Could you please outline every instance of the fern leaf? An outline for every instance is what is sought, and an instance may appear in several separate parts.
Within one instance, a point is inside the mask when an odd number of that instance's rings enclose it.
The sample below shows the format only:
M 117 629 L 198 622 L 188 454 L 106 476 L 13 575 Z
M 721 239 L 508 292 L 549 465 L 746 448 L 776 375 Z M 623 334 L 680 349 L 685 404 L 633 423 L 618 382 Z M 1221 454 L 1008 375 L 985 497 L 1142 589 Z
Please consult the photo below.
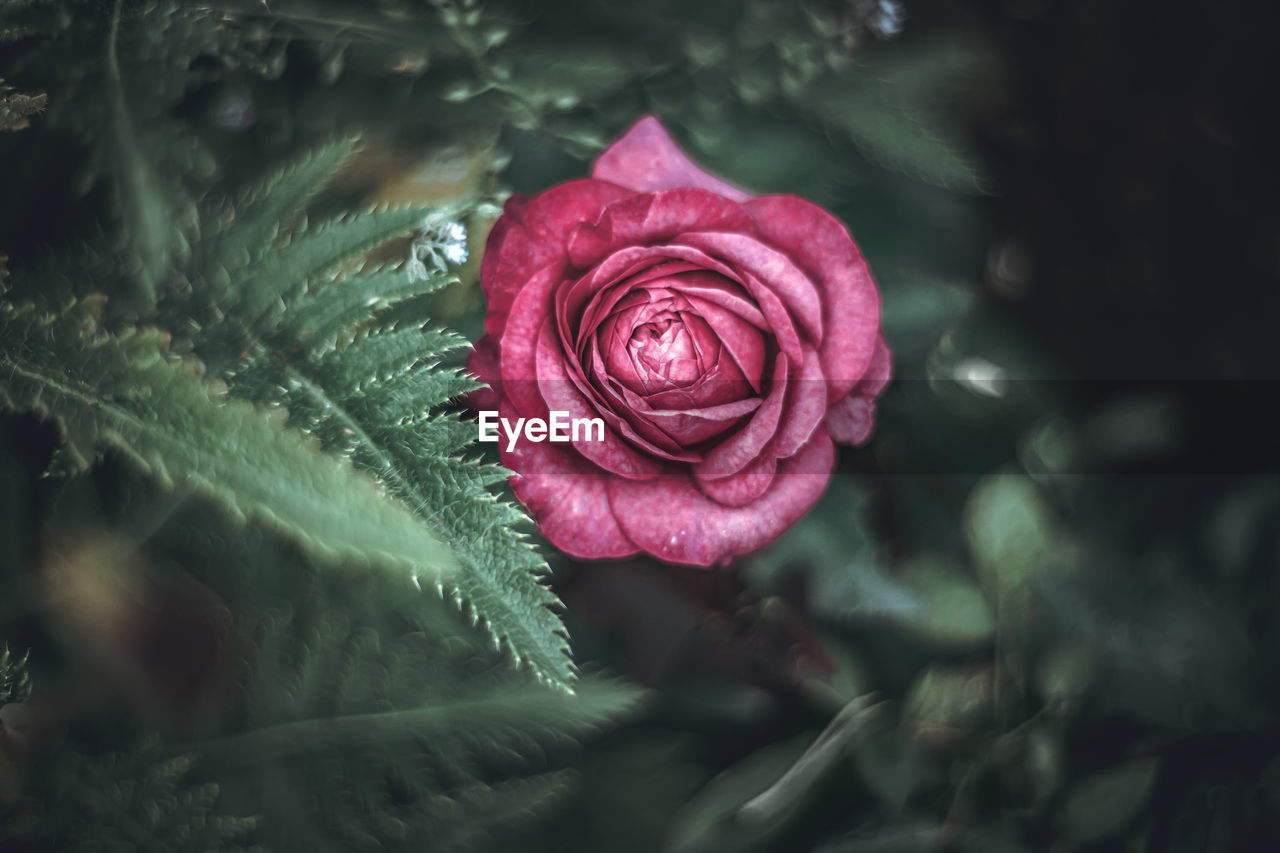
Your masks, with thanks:
M 457 281 L 451 276 L 439 275 L 423 279 L 412 279 L 399 269 L 383 269 L 348 276 L 327 286 L 324 294 L 319 299 L 298 299 L 282 321 L 281 332 L 299 341 L 304 354 L 312 356 L 321 354 L 333 348 L 341 334 L 367 320 L 373 314 L 401 301 L 433 292 Z
M 431 838 L 432 853 L 459 853 L 484 847 L 493 843 L 495 834 L 517 830 L 551 804 L 570 795 L 577 786 L 577 774 L 572 771 L 557 771 L 526 778 L 514 779 L 492 785 L 478 784 L 450 795 L 438 795 L 426 798 L 418 804 L 418 814 L 406 826 L 406 835 L 411 838 Z
M 442 695 L 416 708 L 307 719 L 262 728 L 209 745 L 220 761 L 238 763 L 276 762 L 323 749 L 328 744 L 377 744 L 379 749 L 406 749 L 417 743 L 429 742 L 437 763 L 455 768 L 469 765 L 471 752 L 478 748 L 517 750 L 533 740 L 557 740 L 590 730 L 632 708 L 639 694 L 635 689 L 616 682 L 581 680 L 573 696 L 530 681 L 522 685 L 496 680 L 480 693 L 467 684 L 456 687 L 473 695 Z M 304 693 L 291 689 L 288 700 L 304 708 L 313 706 Z
M 331 143 L 275 173 L 247 194 L 226 212 L 225 223 L 220 229 L 207 229 L 202 237 L 201 260 L 205 263 L 229 263 L 239 259 L 243 265 L 258 260 L 272 246 L 288 216 L 300 211 L 325 183 L 354 153 L 357 143 L 356 139 L 346 139 Z M 200 277 L 211 278 L 214 270 L 204 267 L 199 269 Z
M 456 621 L 437 601 L 430 632 L 392 636 L 360 622 L 361 598 L 337 608 L 322 604 L 318 615 L 304 605 L 267 616 L 260 626 L 247 682 L 234 695 L 243 698 L 244 731 L 197 744 L 203 766 L 230 791 L 260 812 L 264 839 L 283 848 L 322 851 L 418 849 L 428 837 L 431 849 L 464 849 L 483 839 L 495 824 L 515 823 L 567 789 L 572 777 L 554 769 L 564 750 L 572 751 L 580 739 L 635 707 L 642 691 L 616 682 L 584 678 L 576 696 L 547 688 L 528 675 L 502 664 L 463 635 L 447 633 Z
M 426 210 L 412 208 L 391 208 L 334 219 L 302 232 L 286 245 L 268 253 L 244 281 L 252 286 L 238 286 L 233 293 L 241 298 L 234 311 L 252 331 L 260 331 L 278 324 L 278 313 L 271 310 L 310 278 L 330 269 L 342 261 L 357 257 L 366 250 L 407 232 L 422 221 Z
M 30 33 L 37 46 L 17 62 L 17 70 L 27 79 L 46 81 L 57 96 L 50 101 L 46 122 L 51 128 L 75 132 L 89 148 L 78 180 L 85 191 L 102 181 L 108 186 L 116 220 L 115 243 L 130 272 L 138 309 L 150 310 L 157 291 L 189 251 L 188 233 L 198 220 L 193 190 L 217 171 L 210 152 L 170 113 L 201 78 L 195 57 L 226 55 L 235 50 L 233 37 L 221 18 L 211 10 L 173 2 L 141 3 L 136 0 L 116 0 L 110 3 L 61 0 L 6 11 L 0 22 Z M 72 76 L 65 74 L 66 67 L 94 70 Z
M 17 833 L 33 849 L 56 849 L 71 851 L 142 851 L 164 853 L 265 853 L 264 847 L 243 845 L 246 837 L 255 831 L 256 818 L 230 816 L 221 809 L 221 791 L 217 784 L 191 781 L 188 777 L 193 763 L 189 755 L 165 756 L 156 740 L 149 738 L 134 747 L 100 757 L 88 756 L 65 744 L 48 757 L 35 785 L 32 816 L 17 820 Z M 69 808 L 50 809 L 50 803 L 70 800 Z
M 292 536 L 318 554 L 375 563 L 397 571 L 404 577 L 442 577 L 452 564 L 448 549 L 429 534 L 421 521 L 345 461 L 321 453 L 274 417 L 242 402 L 220 402 L 194 363 L 169 357 L 166 335 L 146 328 L 112 336 L 99 333 L 96 316 L 104 300 L 79 302 L 58 316 L 5 306 L 0 311 L 0 406 L 17 411 L 34 411 L 55 420 L 65 440 L 54 466 L 62 474 L 85 470 L 102 449 L 116 450 L 169 484 L 215 500 L 236 517 L 258 519 Z
M 378 479 L 391 494 L 429 523 L 454 550 L 460 570 L 438 589 L 484 623 L 498 644 L 505 642 L 518 661 L 527 661 L 540 678 L 566 687 L 574 677 L 555 595 L 540 581 L 546 565 L 518 529 L 527 521 L 523 513 L 488 490 L 509 476 L 503 469 L 453 457 L 463 445 L 464 429 L 457 418 L 429 417 L 428 411 L 478 386 L 455 368 L 438 369 L 439 357 L 466 344 L 458 335 L 409 323 L 387 324 L 382 314 L 453 279 L 443 275 L 412 282 L 406 274 L 385 270 L 334 277 L 331 270 L 363 252 L 421 223 L 426 210 L 392 209 L 345 217 L 299 231 L 284 246 L 276 246 L 279 227 L 266 226 L 266 213 L 288 217 L 288 204 L 267 201 L 277 191 L 300 203 L 308 197 L 304 182 L 340 168 L 349 144 L 326 148 L 251 197 L 249 221 L 258 231 L 227 240 L 225 227 L 198 250 L 203 266 L 219 275 L 214 283 L 192 278 L 192 293 L 207 301 L 211 320 L 191 335 L 195 350 L 236 396 L 288 409 L 291 424 L 315 436 L 326 450 L 342 454 Z M 176 328 L 192 315 L 191 306 L 173 298 L 160 309 Z

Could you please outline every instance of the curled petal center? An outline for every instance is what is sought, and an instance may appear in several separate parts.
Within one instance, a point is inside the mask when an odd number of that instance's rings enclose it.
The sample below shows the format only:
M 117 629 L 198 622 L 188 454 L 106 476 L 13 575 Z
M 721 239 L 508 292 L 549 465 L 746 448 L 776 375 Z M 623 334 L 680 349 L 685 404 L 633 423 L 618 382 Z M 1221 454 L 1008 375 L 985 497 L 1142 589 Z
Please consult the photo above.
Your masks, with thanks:
M 664 311 L 633 330 L 626 348 L 633 362 L 641 369 L 639 373 L 650 391 L 661 387 L 682 387 L 695 381 L 704 371 L 704 365 L 693 336 L 681 317 L 670 311 Z

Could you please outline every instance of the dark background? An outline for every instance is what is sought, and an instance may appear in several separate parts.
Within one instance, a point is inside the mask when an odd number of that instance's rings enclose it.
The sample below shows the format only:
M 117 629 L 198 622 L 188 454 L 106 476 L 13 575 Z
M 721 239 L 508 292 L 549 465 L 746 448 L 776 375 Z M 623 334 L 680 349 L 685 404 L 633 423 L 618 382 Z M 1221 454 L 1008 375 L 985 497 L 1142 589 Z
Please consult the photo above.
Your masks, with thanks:
M 1280 537 L 1275 408 L 1280 310 L 1280 119 L 1275 108 L 1280 10 L 1269 2 L 907 2 L 901 35 L 876 38 L 873 3 L 756 3 L 478 5 L 515 33 L 479 62 L 434 23 L 430 4 L 228 4 L 232 49 L 196 51 L 187 83 L 149 109 L 163 150 L 169 121 L 200 140 L 218 165 L 212 176 L 174 172 L 196 200 L 242 185 L 316 140 L 353 128 L 369 135 L 365 157 L 316 206 L 396 199 L 470 207 L 586 174 L 593 154 L 644 112 L 657 112 L 696 160 L 751 190 L 800 194 L 834 210 L 850 227 L 880 281 L 896 371 L 868 448 L 844 448 L 828 496 L 777 543 L 719 573 L 643 561 L 585 565 L 547 551 L 580 667 L 651 687 L 641 710 L 567 744 L 518 743 L 497 759 L 476 745 L 482 781 L 567 767 L 574 781 L 510 819 L 432 811 L 425 834 L 382 845 L 445 850 L 454 823 L 495 827 L 457 842 L 459 849 L 602 850 L 968 850 L 1265 851 L 1280 837 L 1280 730 L 1276 729 Z M 59 754 L 100 756 L 156 732 L 164 755 L 200 746 L 184 723 L 221 699 L 237 644 L 211 640 L 267 600 L 308 600 L 322 612 L 347 607 L 344 583 L 318 583 L 288 546 L 256 531 L 231 572 L 216 544 L 238 536 L 194 506 L 162 514 L 163 494 L 113 457 L 80 483 L 41 478 L 57 439 L 35 417 L 4 415 L 0 461 L 5 524 L 0 639 L 29 653 L 35 693 L 1 719 L 30 746 L 0 751 L 0 812 L 17 828 L 0 849 L 74 848 L 72 834 L 27 832 L 33 802 L 53 817 L 92 792 L 89 772 L 43 773 Z M 93 61 L 105 5 L 66 3 L 82 24 L 8 43 L 0 74 L 16 90 L 49 93 L 49 111 L 0 139 L 0 243 L 11 271 L 73 253 L 81 243 L 124 244 L 105 166 L 95 159 Z M 58 610 L 32 592 L 53 548 L 86 525 L 137 537 L 162 581 L 156 604 L 126 614 L 133 640 L 96 657 L 60 627 Z M 218 781 L 231 815 L 260 815 L 265 840 L 280 849 L 317 815 L 302 805 L 266 805 L 213 761 L 202 782 Z M 484 319 L 474 268 L 487 221 L 476 213 L 464 283 L 431 303 L 432 315 L 474 338 Z M 475 176 L 416 186 L 414 170 L 452 144 Z M 432 58 L 421 78 L 387 73 L 388 58 L 415 39 L 420 18 Z M 741 805 L 768 788 L 783 802 L 761 825 L 742 818 Z M 867 692 L 886 705 L 855 728 L 839 712 Z M 510 66 L 507 87 L 443 97 L 491 74 L 495 62 Z M 965 380 L 974 361 L 1001 369 L 997 394 Z M 853 744 L 833 759 L 813 746 L 846 735 Z M 374 594 L 370 618 L 395 635 Z M 265 74 L 234 49 L 282 67 Z M 802 755 L 818 770 L 784 776 Z

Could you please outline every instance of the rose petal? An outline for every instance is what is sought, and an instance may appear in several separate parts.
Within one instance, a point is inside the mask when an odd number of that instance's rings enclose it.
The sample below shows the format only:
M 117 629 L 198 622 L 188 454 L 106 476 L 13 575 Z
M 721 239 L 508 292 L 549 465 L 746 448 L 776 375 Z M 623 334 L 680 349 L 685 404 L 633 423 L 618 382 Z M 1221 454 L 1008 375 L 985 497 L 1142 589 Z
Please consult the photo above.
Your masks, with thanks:
M 772 455 L 758 459 L 742 471 L 729 477 L 710 481 L 699 476 L 695 467 L 695 479 L 700 490 L 709 497 L 722 504 L 733 507 L 740 507 L 751 503 L 760 498 L 772 484 L 778 468 L 778 459 Z
M 740 204 L 701 188 L 684 187 L 624 199 L 606 207 L 597 221 L 584 223 L 574 228 L 567 242 L 569 256 L 573 264 L 581 269 L 588 269 L 617 248 L 666 242 L 681 234 L 702 231 L 752 232 L 752 220 Z
M 606 425 L 602 441 L 582 440 L 574 445 L 582 456 L 607 471 L 629 478 L 650 477 L 662 470 L 662 466 L 653 456 L 666 454 L 643 439 L 613 412 L 601 410 L 594 406 L 575 384 L 565 369 L 563 351 L 548 317 L 538 338 L 536 353 L 538 391 L 549 410 L 567 412 L 570 419 L 602 417 Z M 634 444 L 641 444 L 646 452 L 638 452 Z M 624 440 L 620 432 L 630 441 Z
M 766 453 L 782 458 L 789 457 L 808 441 L 810 436 L 821 422 L 827 411 L 827 401 L 826 384 L 816 350 L 806 348 L 804 362 L 788 377 L 787 398 L 783 406 L 783 414 L 776 433 Z
M 698 187 L 736 201 L 744 201 L 751 198 L 750 194 L 702 170 L 688 158 L 672 139 L 655 116 L 645 116 L 599 156 L 592 169 L 592 178 L 618 184 L 639 192 L 651 192 L 682 187 Z
M 650 409 L 643 411 L 645 417 L 660 428 L 680 446 L 690 447 L 724 432 L 759 407 L 763 401 L 759 398 L 750 398 L 714 406 L 684 410 Z
M 662 286 L 667 287 L 664 281 L 670 275 L 695 269 L 694 265 L 684 261 L 670 261 L 654 265 L 613 285 L 600 288 L 590 300 L 577 322 L 576 333 L 580 341 L 594 333 L 606 317 L 627 307 L 642 304 L 650 299 L 645 287 L 652 282 L 662 282 Z
M 562 319 L 562 329 L 572 325 L 572 319 L 581 316 L 583 308 L 595 293 L 664 260 L 675 259 L 689 261 L 741 285 L 750 298 L 744 301 L 763 317 L 767 331 L 775 337 L 778 345 L 797 364 L 803 359 L 800 338 L 790 314 L 778 296 L 747 271 L 735 268 L 695 247 L 676 244 L 648 247 L 631 247 L 618 250 L 603 260 L 599 265 L 568 287 L 556 292 L 556 315 Z M 711 299 L 724 299 L 719 303 L 733 311 L 734 302 L 723 298 L 723 288 L 712 288 L 719 293 L 704 292 L 699 294 Z M 673 288 L 682 287 L 673 276 Z
M 755 392 L 759 394 L 767 349 L 766 342 L 759 328 L 749 323 L 738 315 L 704 299 L 686 295 L 692 309 L 698 312 L 712 330 L 722 345 L 722 349 L 737 367 L 740 374 Z
M 775 437 L 786 397 L 791 361 L 781 352 L 775 362 L 770 389 L 762 404 L 740 431 L 728 437 L 720 444 L 708 451 L 704 459 L 696 466 L 704 479 L 720 479 L 737 473 L 761 456 Z
M 819 285 L 824 326 L 828 331 L 819 352 L 828 383 L 829 402 L 834 402 L 847 394 L 865 373 L 873 355 L 880 323 L 879 296 L 869 270 L 856 245 L 843 225 L 829 213 L 809 202 L 791 196 L 770 196 L 749 201 L 745 207 L 755 220 L 756 232 L 766 244 L 782 248 Z
M 745 272 L 764 284 L 770 293 L 776 295 L 806 331 L 810 342 L 820 344 L 824 335 L 821 296 L 813 281 L 784 254 L 760 241 L 752 235 L 722 232 L 682 233 L 679 244 L 693 246 L 727 262 L 733 269 Z M 760 294 L 750 291 L 764 307 Z
M 858 445 L 868 440 L 873 429 L 876 398 L 887 385 L 891 371 L 891 355 L 882 337 L 878 339 L 875 354 L 865 376 L 848 395 L 833 403 L 828 411 L 826 418 L 828 429 L 834 440 L 843 443 Z
M 562 445 L 518 441 L 512 451 L 501 450 L 503 464 L 519 473 L 510 478 L 512 489 L 534 518 L 544 536 L 556 547 L 573 556 L 586 559 L 619 558 L 637 553 L 639 548 L 625 537 L 613 517 L 607 494 L 607 475 L 571 449 Z
M 481 285 L 487 294 L 495 279 L 495 275 L 504 240 L 511 227 L 521 222 L 531 200 L 519 195 L 511 195 L 504 205 L 502 214 L 490 229 L 481 266 Z
M 537 340 L 542 328 L 550 319 L 552 293 L 560 279 L 560 271 L 556 265 L 551 265 L 537 272 L 516 296 L 499 343 L 500 372 L 504 398 L 509 400 L 516 416 L 544 416 L 548 410 L 538 390 Z
M 506 315 L 517 294 L 537 271 L 549 265 L 562 269 L 567 265 L 567 242 L 570 231 L 583 221 L 594 221 L 607 204 L 630 196 L 628 191 L 614 184 L 584 178 L 551 188 L 523 206 L 515 208 L 510 220 L 504 223 L 507 213 L 494 227 L 501 227 L 499 243 L 486 249 L 486 257 L 482 264 L 482 278 L 488 301 L 486 329 L 490 334 L 501 335 Z M 495 253 L 495 259 L 490 264 L 489 253 Z
M 724 506 L 701 492 L 690 476 L 683 474 L 657 477 L 646 481 L 632 481 L 614 478 L 607 483 L 612 514 L 624 536 L 645 551 L 670 562 L 708 567 L 736 555 L 752 551 L 775 539 L 816 502 L 828 483 L 835 458 L 834 446 L 825 430 L 819 430 L 794 458 L 781 463 L 768 491 L 754 502 L 741 507 Z

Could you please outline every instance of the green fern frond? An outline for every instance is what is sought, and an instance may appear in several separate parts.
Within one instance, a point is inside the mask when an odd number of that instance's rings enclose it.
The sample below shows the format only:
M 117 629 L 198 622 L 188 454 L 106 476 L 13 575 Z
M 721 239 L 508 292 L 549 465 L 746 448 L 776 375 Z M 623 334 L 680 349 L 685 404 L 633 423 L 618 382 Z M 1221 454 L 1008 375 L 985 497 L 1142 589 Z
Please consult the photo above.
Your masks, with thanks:
M 405 823 L 405 837 L 409 839 L 430 839 L 432 853 L 459 853 L 480 848 L 492 843 L 496 834 L 515 830 L 557 802 L 570 796 L 577 786 L 577 775 L 572 771 L 556 771 L 490 785 L 478 784 L 449 795 L 434 795 L 417 802 L 413 818 Z
M 447 633 L 454 619 L 438 605 L 431 632 L 394 636 L 359 622 L 352 609 L 324 609 L 315 617 L 304 606 L 270 615 L 259 624 L 252 670 L 236 695 L 242 697 L 244 730 L 197 745 L 205 768 L 230 791 L 261 812 L 263 839 L 282 849 L 331 850 L 464 849 L 484 839 L 497 825 L 516 822 L 571 788 L 573 775 L 552 769 L 585 736 L 634 708 L 642 692 L 620 683 L 595 679 L 579 681 L 577 696 L 546 688 L 527 674 L 513 670 L 460 634 Z
M 189 755 L 166 756 L 155 739 L 149 739 L 130 749 L 98 757 L 86 755 L 65 744 L 47 759 L 31 797 L 30 809 L 20 811 L 17 828 L 23 841 L 39 848 L 73 851 L 143 851 L 161 853 L 266 853 L 265 848 L 243 843 L 256 828 L 256 817 L 234 817 L 220 810 L 221 791 L 218 784 L 191 781 L 188 777 L 193 763 Z M 49 809 L 50 803 L 75 798 L 70 808 Z
M 316 357 L 333 348 L 341 335 L 394 304 L 412 298 L 425 295 L 454 283 L 455 279 L 448 276 L 435 276 L 424 279 L 413 279 L 397 268 L 385 268 L 379 270 L 354 274 L 323 285 L 324 291 L 317 298 L 301 297 L 293 303 L 288 314 L 282 318 L 280 333 L 298 341 L 305 357 Z
M 0 9 L 0 28 L 21 30 L 39 43 L 15 64 L 15 73 L 37 81 L 49 80 L 56 97 L 50 100 L 45 123 L 52 129 L 71 132 L 85 141 L 87 155 L 78 178 L 82 191 L 104 181 L 109 188 L 118 230 L 116 240 L 131 271 L 139 309 L 146 310 L 189 249 L 188 235 L 198 219 L 193 189 L 216 173 L 215 162 L 207 150 L 171 112 L 202 78 L 195 57 L 227 55 L 236 50 L 235 40 L 218 15 L 206 8 L 171 2 L 59 0 L 52 3 Z M 73 76 L 62 73 L 67 68 L 80 69 Z
M 318 554 L 383 565 L 407 576 L 443 577 L 453 565 L 447 548 L 429 534 L 423 524 L 371 480 L 340 459 L 320 452 L 278 418 L 243 402 L 219 401 L 216 388 L 199 375 L 198 364 L 169 356 L 167 335 L 151 329 L 128 330 L 118 335 L 102 334 L 97 326 L 104 299 L 78 302 L 59 315 L 43 315 L 30 308 L 0 307 L 0 406 L 13 411 L 33 411 L 54 421 L 64 437 L 52 469 L 61 474 L 86 470 L 102 450 L 116 450 L 165 482 L 216 501 L 236 517 L 257 519 L 292 536 Z
M 221 222 L 220 227 L 209 227 L 210 217 L 206 215 L 198 255 L 191 266 L 195 274 L 207 282 L 257 260 L 273 246 L 289 216 L 298 213 L 355 152 L 358 142 L 354 139 L 346 139 L 327 145 L 279 170 L 253 188 L 213 218 Z
M 392 209 L 345 217 L 295 231 L 287 244 L 279 245 L 280 225 L 266 225 L 266 215 L 292 216 L 289 206 L 272 198 L 278 192 L 301 204 L 314 193 L 305 180 L 322 180 L 340 169 L 353 144 L 341 141 L 314 154 L 249 196 L 247 219 L 234 214 L 224 227 L 211 226 L 208 242 L 202 237 L 188 297 L 173 296 L 160 305 L 161 316 L 177 329 L 195 313 L 211 317 L 190 335 L 195 351 L 216 375 L 227 381 L 232 395 L 288 409 L 291 424 L 315 436 L 326 450 L 344 454 L 425 521 L 452 547 L 461 568 L 438 591 L 467 609 L 520 661 L 527 661 L 540 678 L 567 687 L 573 674 L 556 597 L 540 580 L 547 567 L 519 529 L 527 520 L 512 504 L 495 498 L 490 488 L 508 475 L 500 468 L 454 457 L 464 445 L 464 423 L 455 417 L 427 416 L 432 410 L 480 386 L 456 369 L 435 366 L 441 356 L 468 344 L 452 332 L 383 320 L 388 310 L 454 281 L 442 272 L 419 279 L 387 269 L 334 276 L 334 268 L 423 222 L 428 210 Z M 227 234 L 251 221 L 259 233 Z M 200 280 L 198 269 L 215 271 L 217 281 Z
M 412 208 L 394 208 L 347 215 L 307 229 L 285 245 L 272 249 L 241 278 L 233 280 L 229 305 L 220 306 L 225 314 L 239 319 L 252 332 L 260 333 L 276 326 L 282 313 L 283 300 L 290 298 L 308 281 L 346 260 L 358 257 L 361 253 L 394 237 L 406 233 L 420 223 L 426 211 Z

